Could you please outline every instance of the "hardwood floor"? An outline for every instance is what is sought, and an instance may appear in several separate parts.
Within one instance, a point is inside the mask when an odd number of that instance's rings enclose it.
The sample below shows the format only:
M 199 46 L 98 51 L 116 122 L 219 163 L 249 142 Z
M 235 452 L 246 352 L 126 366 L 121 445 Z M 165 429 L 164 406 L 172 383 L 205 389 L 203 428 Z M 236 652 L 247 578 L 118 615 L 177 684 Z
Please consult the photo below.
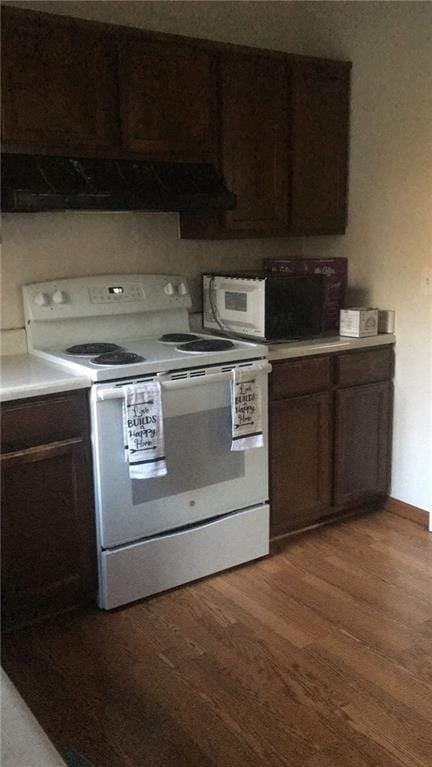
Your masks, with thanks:
M 275 543 L 271 557 L 136 604 L 110 614 L 94 610 L 4 636 L 3 665 L 57 747 L 77 749 L 97 767 L 270 767 L 429 767 L 432 763 L 432 536 L 414 523 L 385 512 L 359 517 Z

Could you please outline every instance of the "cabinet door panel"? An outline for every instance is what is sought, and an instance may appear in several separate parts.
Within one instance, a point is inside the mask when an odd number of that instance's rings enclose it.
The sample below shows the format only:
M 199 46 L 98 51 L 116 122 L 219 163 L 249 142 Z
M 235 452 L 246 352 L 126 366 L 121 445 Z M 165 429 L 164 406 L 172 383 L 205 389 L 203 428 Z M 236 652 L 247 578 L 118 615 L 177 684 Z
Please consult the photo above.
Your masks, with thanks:
M 95 590 L 95 543 L 93 509 L 91 498 L 89 458 L 87 445 L 82 439 L 77 438 L 1 455 L 2 481 L 2 610 L 6 625 L 15 621 L 27 621 L 77 603 Z
M 287 68 L 285 63 L 261 56 L 227 54 L 222 58 L 221 71 L 222 117 L 222 160 L 223 172 L 229 189 L 237 195 L 238 201 L 237 209 L 225 215 L 225 228 L 230 231 L 275 232 L 286 230 L 288 217 L 288 187 L 289 165 L 288 122 L 289 93 Z
M 316 521 L 329 509 L 331 501 L 331 408 L 329 392 L 279 401 L 271 403 L 271 508 L 272 534 L 276 535 L 294 529 L 303 527 Z
M 338 386 L 343 387 L 377 382 L 381 380 L 390 380 L 393 374 L 394 362 L 394 352 L 392 347 L 384 347 L 386 348 L 354 352 L 339 355 L 337 359 L 337 364 L 336 377 Z
M 42 398 L 32 398 L 26 401 L 19 400 L 2 404 L 1 423 L 1 447 L 2 453 L 7 453 L 80 436 L 88 433 L 89 425 L 89 415 L 88 394 L 87 389 L 49 395 Z
M 122 46 L 120 87 L 122 94 L 122 129 L 125 148 L 156 158 L 197 161 L 214 159 L 216 154 L 216 79 L 215 56 L 195 46 L 168 41 L 160 42 L 148 40 L 125 40 Z
M 118 144 L 118 106 L 113 53 L 113 47 L 101 33 L 65 19 L 51 18 L 44 15 L 22 13 L 3 7 L 2 51 L 3 107 L 2 133 L 5 146 L 33 147 L 40 152 L 61 148 L 69 151 L 87 147 L 105 147 Z
M 292 210 L 291 229 L 294 234 L 324 234 L 343 233 L 346 227 L 349 124 L 349 70 L 329 63 L 298 62 L 293 66 L 292 95 L 293 167 L 292 184 Z
M 371 496 L 388 494 L 391 442 L 392 384 L 389 380 L 379 383 L 354 387 L 337 391 L 336 396 L 335 484 L 335 504 L 340 505 L 356 505 Z
M 329 389 L 332 383 L 333 361 L 330 357 L 322 356 L 313 358 L 303 358 L 294 360 L 274 361 L 270 381 L 271 400 L 283 399 L 287 397 L 317 392 L 325 389 Z

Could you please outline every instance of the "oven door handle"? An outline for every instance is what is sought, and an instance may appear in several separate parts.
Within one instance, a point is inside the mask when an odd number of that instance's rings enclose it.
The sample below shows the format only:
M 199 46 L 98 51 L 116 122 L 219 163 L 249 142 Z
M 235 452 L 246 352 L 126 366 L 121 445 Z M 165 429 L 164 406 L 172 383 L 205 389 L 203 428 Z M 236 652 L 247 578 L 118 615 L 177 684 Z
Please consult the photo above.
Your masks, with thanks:
M 200 375 L 188 375 L 182 378 L 175 379 L 165 378 L 163 373 L 157 376 L 161 382 L 163 389 L 170 390 L 182 389 L 205 384 L 224 382 L 232 380 L 232 369 L 227 371 L 216 373 L 207 373 Z M 268 374 L 272 370 L 270 363 L 264 362 L 250 367 L 238 368 L 242 370 L 246 370 L 252 374 Z
M 232 380 L 232 370 L 222 372 L 214 373 L 206 373 L 202 375 L 194 376 L 187 375 L 185 378 L 171 379 L 165 374 L 158 374 L 157 378 L 160 382 L 163 389 L 169 390 L 173 390 L 201 385 L 209 383 L 217 383 Z M 97 401 L 101 401 L 124 398 L 124 386 L 115 387 L 98 390 L 96 394 Z M 268 362 L 264 361 L 249 367 L 240 367 L 239 370 L 246 370 L 252 374 L 258 373 L 268 375 L 271 371 L 272 367 Z

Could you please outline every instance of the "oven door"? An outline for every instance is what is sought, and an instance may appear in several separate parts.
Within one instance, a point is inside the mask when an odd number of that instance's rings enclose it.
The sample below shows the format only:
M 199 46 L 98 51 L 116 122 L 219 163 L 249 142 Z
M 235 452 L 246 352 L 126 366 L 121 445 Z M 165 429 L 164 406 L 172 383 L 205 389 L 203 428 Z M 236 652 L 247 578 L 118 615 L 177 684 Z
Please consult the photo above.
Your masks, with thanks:
M 96 496 L 99 542 L 103 549 L 111 548 L 262 503 L 268 500 L 267 391 L 267 375 L 271 367 L 264 361 L 240 364 L 258 372 L 262 390 L 264 447 L 231 452 L 231 392 L 232 366 L 197 369 L 192 371 L 161 376 L 167 474 L 162 477 L 147 479 L 130 479 L 124 451 L 122 415 L 123 386 L 132 381 L 95 385 L 92 391 L 92 419 Z

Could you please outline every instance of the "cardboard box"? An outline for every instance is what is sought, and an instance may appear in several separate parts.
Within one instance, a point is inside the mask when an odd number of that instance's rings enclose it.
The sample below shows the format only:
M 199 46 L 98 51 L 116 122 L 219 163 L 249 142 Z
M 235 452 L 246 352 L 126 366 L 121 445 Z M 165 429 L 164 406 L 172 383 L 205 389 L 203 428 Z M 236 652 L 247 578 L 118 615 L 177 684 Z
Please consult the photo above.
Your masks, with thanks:
M 344 303 L 347 280 L 348 263 L 346 257 L 318 258 L 310 258 L 288 257 L 281 259 L 264 259 L 264 268 L 267 272 L 286 274 L 323 274 L 324 285 L 322 327 L 323 331 L 339 330 L 339 312 Z
M 374 336 L 378 334 L 378 308 L 355 307 L 348 309 L 342 309 L 340 312 L 340 326 L 339 331 L 341 336 L 354 337 L 363 337 Z

